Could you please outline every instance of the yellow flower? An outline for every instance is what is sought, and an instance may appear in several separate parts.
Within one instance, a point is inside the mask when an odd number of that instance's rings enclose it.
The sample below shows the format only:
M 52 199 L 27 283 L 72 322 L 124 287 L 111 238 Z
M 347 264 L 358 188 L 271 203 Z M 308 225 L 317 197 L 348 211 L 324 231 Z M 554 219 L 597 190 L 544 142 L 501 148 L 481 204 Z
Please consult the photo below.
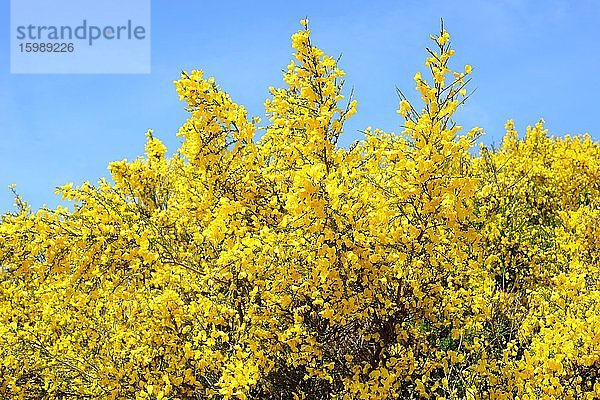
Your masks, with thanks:
M 450 37 L 449 33 L 445 30 L 443 30 L 442 34 L 436 39 L 437 43 L 442 46 L 443 45 L 447 44 L 449 41 Z

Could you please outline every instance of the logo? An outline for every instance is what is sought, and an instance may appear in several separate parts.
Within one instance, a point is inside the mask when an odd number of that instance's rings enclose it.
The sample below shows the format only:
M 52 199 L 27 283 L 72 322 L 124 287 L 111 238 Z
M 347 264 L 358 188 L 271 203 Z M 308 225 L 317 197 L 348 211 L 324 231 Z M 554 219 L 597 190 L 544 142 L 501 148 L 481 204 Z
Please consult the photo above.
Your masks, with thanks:
M 56 0 L 52 2 L 41 0 L 11 0 L 11 73 L 150 73 L 150 0 L 130 0 L 126 1 L 106 0 L 102 2 L 83 0 Z

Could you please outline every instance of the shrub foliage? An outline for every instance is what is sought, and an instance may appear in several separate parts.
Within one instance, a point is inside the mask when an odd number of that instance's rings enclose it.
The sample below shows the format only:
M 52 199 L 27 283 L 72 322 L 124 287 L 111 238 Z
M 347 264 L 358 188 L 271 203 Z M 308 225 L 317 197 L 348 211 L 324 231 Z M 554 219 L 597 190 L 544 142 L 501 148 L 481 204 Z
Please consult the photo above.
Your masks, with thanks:
M 270 88 L 271 96 L 265 103 L 268 120 L 264 127 L 200 71 L 184 72 L 174 84 L 190 115 L 179 131 L 182 143 L 176 154 L 167 158 L 165 146 L 148 131 L 145 157 L 110 163 L 111 180 L 60 187 L 61 197 L 72 201 L 72 208 L 32 210 L 17 196 L 18 211 L 1 216 L 0 242 L 0 397 L 22 399 L 476 399 L 585 399 L 600 398 L 600 185 L 600 146 L 588 136 L 551 138 L 540 121 L 520 139 L 509 120 L 501 148 L 472 151 L 481 129 L 463 130 L 452 117 L 466 98 L 471 66 L 455 71 L 448 65 L 454 53 L 445 28 L 433 37 L 426 61 L 428 78 L 417 73 L 414 78 L 422 104 L 400 95 L 399 113 L 405 121 L 400 134 L 368 129 L 348 150 L 336 145 L 346 121 L 356 112 L 356 100 L 344 97 L 344 73 L 334 60 L 312 44 L 306 20 L 292 39 L 295 55 L 284 74 L 285 88 Z

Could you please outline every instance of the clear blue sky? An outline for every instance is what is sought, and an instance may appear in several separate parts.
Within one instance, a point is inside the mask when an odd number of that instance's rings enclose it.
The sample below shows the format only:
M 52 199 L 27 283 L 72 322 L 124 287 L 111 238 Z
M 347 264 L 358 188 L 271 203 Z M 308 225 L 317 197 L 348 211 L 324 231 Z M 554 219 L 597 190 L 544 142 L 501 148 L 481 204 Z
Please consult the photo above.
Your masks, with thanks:
M 370 126 L 398 132 L 401 119 L 395 112 L 397 106 L 396 85 L 408 93 L 414 90 L 413 75 L 417 70 L 426 71 L 423 63 L 429 34 L 437 31 L 442 16 L 457 51 L 456 67 L 468 63 L 474 66 L 473 85 L 478 90 L 457 116 L 464 127 L 479 126 L 486 130 L 485 143 L 500 142 L 506 119 L 513 118 L 519 130 L 543 117 L 553 136 L 588 132 L 600 140 L 600 121 L 598 109 L 600 46 L 597 24 L 600 16 L 600 2 L 592 0 L 504 1 L 304 1 L 300 2 L 266 1 L 176 1 L 156 0 L 152 1 L 152 73 L 145 75 L 10 75 L 9 50 L 9 0 L 3 0 L 0 10 L 0 213 L 11 210 L 13 201 L 7 186 L 16 182 L 19 192 L 34 208 L 59 204 L 53 188 L 67 182 L 95 181 L 108 173 L 106 168 L 109 162 L 143 154 L 144 132 L 151 127 L 173 154 L 180 142 L 175 133 L 186 117 L 172 84 L 182 70 L 204 69 L 238 102 L 245 105 L 253 115 L 263 115 L 263 103 L 268 94 L 267 86 L 282 86 L 281 71 L 291 59 L 290 37 L 299 27 L 298 20 L 306 16 L 310 19 L 314 43 L 334 56 L 342 54 L 341 66 L 347 73 L 347 84 L 354 87 L 358 103 L 358 113 L 348 125 L 341 144 L 345 146 L 361 136 L 357 130 Z

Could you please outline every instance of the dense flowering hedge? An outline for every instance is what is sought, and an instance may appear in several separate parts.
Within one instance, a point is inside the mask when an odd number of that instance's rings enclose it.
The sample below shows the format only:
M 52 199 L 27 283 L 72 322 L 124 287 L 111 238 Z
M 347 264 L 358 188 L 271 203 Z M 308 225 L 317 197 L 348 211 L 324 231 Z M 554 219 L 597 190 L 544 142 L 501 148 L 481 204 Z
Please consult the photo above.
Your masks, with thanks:
M 175 84 L 191 115 L 179 131 L 183 143 L 176 154 L 167 158 L 165 146 L 149 131 L 144 158 L 110 164 L 112 180 L 59 189 L 74 207 L 33 211 L 18 197 L 19 211 L 1 216 L 0 240 L 0 397 L 13 399 L 237 399 L 600 399 L 600 146 L 588 137 L 550 138 L 540 121 L 520 139 L 510 121 L 500 149 L 473 149 L 481 131 L 476 128 L 464 133 L 451 117 L 466 98 L 471 66 L 452 72 L 449 34 L 442 28 L 425 63 L 432 77 L 414 76 L 423 104 L 417 105 L 402 94 L 398 111 L 405 119 L 401 134 L 367 130 L 363 139 L 346 149 L 336 145 L 346 120 L 356 112 L 356 100 L 343 98 L 343 74 L 336 62 L 311 43 L 306 20 L 302 29 L 293 35 L 294 58 L 284 75 L 285 88 L 273 89 L 265 104 L 268 120 L 265 128 L 200 71 L 184 73 Z

